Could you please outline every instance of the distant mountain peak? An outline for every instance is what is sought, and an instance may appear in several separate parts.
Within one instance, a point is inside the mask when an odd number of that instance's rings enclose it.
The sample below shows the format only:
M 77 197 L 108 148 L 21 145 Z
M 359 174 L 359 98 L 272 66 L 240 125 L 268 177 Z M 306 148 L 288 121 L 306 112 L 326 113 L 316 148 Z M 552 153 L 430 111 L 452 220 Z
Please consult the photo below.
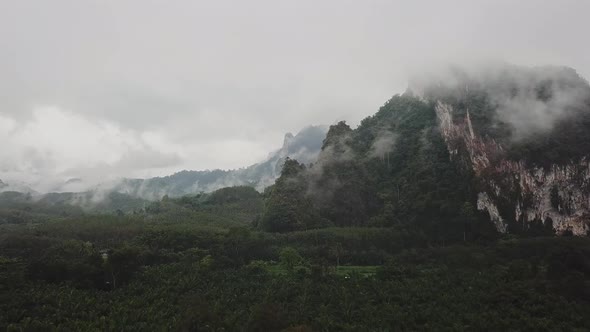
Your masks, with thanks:
M 285 147 L 289 145 L 292 141 L 294 139 L 294 135 L 291 133 L 289 132 L 285 134 L 283 143 L 283 147 Z
M 33 189 L 26 184 L 21 182 L 13 182 L 7 183 L 0 180 L 0 191 L 11 191 L 23 193 L 32 193 L 30 194 L 36 193 Z
M 327 131 L 328 126 L 307 126 L 294 135 L 289 132 L 285 134 L 282 147 L 269 154 L 265 160 L 247 167 L 233 170 L 181 171 L 169 176 L 146 179 L 126 179 L 113 189 L 118 192 L 148 199 L 159 199 L 165 195 L 174 197 L 203 192 L 210 192 L 221 188 L 235 186 L 251 186 L 261 190 L 273 184 L 280 174 L 284 162 L 287 157 L 297 160 L 302 163 L 307 164 L 314 162 L 317 158 Z

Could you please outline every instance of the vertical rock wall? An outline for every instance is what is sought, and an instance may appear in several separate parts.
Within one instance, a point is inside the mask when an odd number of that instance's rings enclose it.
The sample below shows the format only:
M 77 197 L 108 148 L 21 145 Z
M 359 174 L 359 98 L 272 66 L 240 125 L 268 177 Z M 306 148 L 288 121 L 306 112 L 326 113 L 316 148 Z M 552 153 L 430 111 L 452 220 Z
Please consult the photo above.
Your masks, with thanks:
M 475 174 L 483 185 L 478 196 L 478 209 L 487 211 L 499 232 L 508 232 L 507 221 L 527 223 L 535 221 L 551 222 L 556 233 L 561 234 L 570 231 L 575 235 L 586 235 L 590 229 L 590 162 L 586 157 L 579 162 L 565 165 L 553 165 L 547 170 L 540 168 L 527 168 L 523 160 L 517 161 L 504 159 L 502 146 L 490 139 L 485 139 L 477 135 L 477 128 L 473 129 L 468 111 L 463 121 L 455 121 L 453 115 L 453 107 L 439 101 L 435 107 L 442 135 L 452 158 L 465 153 Z M 499 207 L 501 201 L 510 205 L 512 210 L 508 215 L 501 215 Z

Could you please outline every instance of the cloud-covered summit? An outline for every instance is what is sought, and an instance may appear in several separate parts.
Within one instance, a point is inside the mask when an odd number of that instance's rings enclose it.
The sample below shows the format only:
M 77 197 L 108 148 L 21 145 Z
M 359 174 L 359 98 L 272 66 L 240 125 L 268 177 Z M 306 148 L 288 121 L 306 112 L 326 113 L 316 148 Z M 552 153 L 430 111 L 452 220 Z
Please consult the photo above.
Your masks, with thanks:
M 536 134 L 542 134 L 551 131 L 557 124 L 582 112 L 587 112 L 590 104 L 590 84 L 572 68 L 561 66 L 518 66 L 506 63 L 492 62 L 469 66 L 450 66 L 418 75 L 412 80 L 409 87 L 411 91 L 430 99 L 444 98 L 449 102 L 456 100 L 463 100 L 463 111 L 481 106 L 482 101 L 494 109 L 494 121 L 497 126 L 508 126 L 512 140 L 518 141 Z

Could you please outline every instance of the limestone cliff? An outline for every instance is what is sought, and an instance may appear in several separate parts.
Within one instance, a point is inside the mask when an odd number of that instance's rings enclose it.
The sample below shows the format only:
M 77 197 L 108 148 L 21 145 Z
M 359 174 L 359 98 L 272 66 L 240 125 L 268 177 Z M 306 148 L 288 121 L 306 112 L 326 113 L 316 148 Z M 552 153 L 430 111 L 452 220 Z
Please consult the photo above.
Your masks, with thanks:
M 575 235 L 586 235 L 590 229 L 590 163 L 587 157 L 564 164 L 554 164 L 547 168 L 527 166 L 524 160 L 513 160 L 506 158 L 503 146 L 492 139 L 478 135 L 477 128 L 473 127 L 468 109 L 464 117 L 454 118 L 455 109 L 449 104 L 438 101 L 435 108 L 441 132 L 452 159 L 466 160 L 478 179 L 479 189 L 477 208 L 488 212 L 498 231 L 505 232 L 509 231 L 509 224 L 525 228 L 532 222 L 550 223 L 557 234 L 563 234 L 570 231 Z

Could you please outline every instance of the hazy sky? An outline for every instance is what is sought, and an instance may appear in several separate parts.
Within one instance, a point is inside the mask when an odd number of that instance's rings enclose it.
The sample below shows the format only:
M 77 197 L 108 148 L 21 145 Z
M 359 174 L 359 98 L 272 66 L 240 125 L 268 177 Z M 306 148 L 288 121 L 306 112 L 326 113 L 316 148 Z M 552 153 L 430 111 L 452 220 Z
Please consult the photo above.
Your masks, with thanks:
M 391 95 L 405 91 L 408 73 L 430 67 L 434 63 L 474 61 L 492 59 L 527 65 L 566 65 L 576 68 L 583 77 L 590 78 L 590 1 L 498 1 L 368 1 L 299 1 L 175 1 L 123 0 L 79 1 L 0 0 L 0 179 L 59 179 L 73 177 L 147 176 L 164 174 L 182 169 L 233 168 L 257 162 L 282 143 L 284 132 L 295 132 L 308 124 L 330 124 L 343 119 L 356 126 L 360 119 L 375 112 Z

